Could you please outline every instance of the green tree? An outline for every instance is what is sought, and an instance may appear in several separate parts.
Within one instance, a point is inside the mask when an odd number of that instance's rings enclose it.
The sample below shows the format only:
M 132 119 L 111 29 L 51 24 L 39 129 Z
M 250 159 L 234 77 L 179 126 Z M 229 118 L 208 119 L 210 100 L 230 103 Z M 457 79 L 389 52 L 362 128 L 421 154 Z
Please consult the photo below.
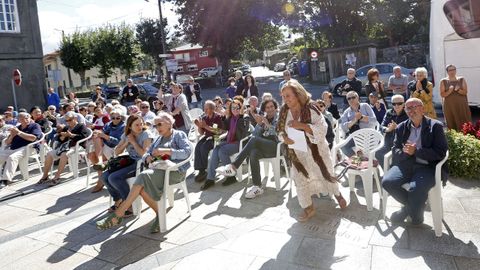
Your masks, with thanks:
M 254 61 L 263 58 L 263 52 L 266 50 L 271 50 L 275 48 L 284 38 L 283 34 L 279 27 L 272 24 L 265 24 L 263 29 L 264 35 L 258 37 L 245 39 L 240 48 L 241 53 L 244 58 L 250 61 Z
M 114 26 L 108 25 L 103 27 L 100 27 L 91 32 L 91 46 L 95 65 L 99 68 L 99 74 L 105 84 L 106 84 L 109 76 L 112 75 L 117 62 L 115 58 L 116 56 L 115 49 L 116 51 L 117 47 L 115 43 L 116 35 L 115 37 L 116 32 Z
M 90 32 L 81 32 L 77 31 L 72 34 L 67 36 L 63 36 L 60 45 L 60 57 L 62 62 L 64 66 L 71 69 L 75 72 L 79 74 L 81 81 L 81 87 L 85 88 L 85 72 L 95 66 L 91 50 L 90 43 Z
M 140 47 L 134 33 L 133 29 L 129 27 L 124 24 L 121 24 L 114 29 L 116 33 L 114 43 L 117 48 L 114 52 L 116 62 L 115 66 L 127 72 L 127 76 L 130 77 L 131 72 L 136 68 L 139 62 L 140 54 Z
M 180 16 L 179 20 L 181 33 L 184 34 L 188 42 L 205 46 L 211 46 L 213 52 L 213 56 L 217 57 L 222 64 L 224 71 L 228 70 L 230 59 L 234 59 L 240 55 L 242 47 L 245 41 L 249 39 L 254 43 L 259 37 L 263 36 L 268 28 L 267 24 L 279 22 L 280 18 L 283 1 L 279 0 L 265 0 L 261 1 L 251 0 L 171 0 L 176 5 L 176 11 Z
M 142 19 L 136 26 L 136 37 L 140 45 L 141 51 L 146 54 L 151 56 L 154 60 L 156 65 L 157 74 L 160 74 L 162 63 L 163 65 L 163 59 L 158 56 L 163 52 L 162 44 L 161 27 L 163 27 L 165 35 L 169 34 L 168 33 L 167 28 L 167 22 L 165 19 L 161 26 L 160 20 L 146 19 Z

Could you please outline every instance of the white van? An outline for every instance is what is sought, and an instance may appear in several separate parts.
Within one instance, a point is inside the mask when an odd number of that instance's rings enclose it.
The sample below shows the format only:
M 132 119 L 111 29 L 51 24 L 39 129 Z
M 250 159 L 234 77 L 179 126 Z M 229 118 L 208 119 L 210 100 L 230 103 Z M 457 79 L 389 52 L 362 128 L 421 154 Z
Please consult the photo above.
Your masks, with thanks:
M 431 0 L 431 7 L 430 30 L 430 57 L 435 85 L 434 96 L 434 103 L 442 103 L 439 91 L 439 83 L 441 79 L 447 76 L 445 68 L 447 64 L 452 64 L 456 66 L 458 75 L 465 77 L 469 88 L 468 95 L 469 105 L 480 107 L 480 1 L 476 0 Z

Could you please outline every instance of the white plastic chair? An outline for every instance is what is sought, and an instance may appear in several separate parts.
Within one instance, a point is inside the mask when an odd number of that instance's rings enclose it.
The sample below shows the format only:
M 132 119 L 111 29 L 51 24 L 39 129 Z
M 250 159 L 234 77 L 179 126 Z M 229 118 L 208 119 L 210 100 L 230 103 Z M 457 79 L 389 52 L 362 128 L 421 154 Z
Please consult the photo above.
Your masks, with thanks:
M 34 159 L 37 165 L 40 172 L 42 171 L 42 166 L 40 162 L 41 154 L 36 151 L 34 147 L 37 145 L 41 145 L 45 138 L 45 133 L 44 135 L 43 133 L 41 138 L 27 145 L 25 150 L 25 154 L 23 158 L 19 160 L 19 166 L 22 176 L 24 180 L 28 180 L 29 178 L 29 172 L 28 167 L 29 159 Z
M 142 200 L 140 196 L 138 196 L 132 204 L 132 207 L 133 213 L 137 218 L 140 216 L 142 208 Z M 131 190 L 132 188 L 137 176 L 140 174 L 140 170 L 142 165 L 142 161 L 141 159 L 137 161 L 136 168 L 136 172 L 134 177 L 127 178 L 126 180 Z M 113 198 L 110 196 L 109 208 L 112 204 L 113 206 Z
M 436 237 L 441 237 L 442 235 L 443 206 L 442 197 L 442 190 L 441 169 L 443 165 L 447 160 L 449 155 L 448 150 L 445 157 L 436 165 L 435 172 L 435 186 L 429 190 L 428 195 L 428 202 L 429 202 L 432 214 L 433 224 L 434 229 Z M 384 160 L 384 169 L 386 173 L 388 171 L 392 162 L 392 153 L 391 151 L 385 155 Z M 383 190 L 382 209 L 382 215 L 386 220 L 386 212 L 387 200 L 389 196 L 387 191 Z
M 85 150 L 80 144 L 87 141 L 88 140 L 92 138 L 93 132 L 92 130 L 88 129 L 89 133 L 89 135 L 85 138 L 78 141 L 75 146 L 72 153 L 68 156 L 68 163 L 70 170 L 73 174 L 74 178 L 78 178 L 79 171 L 78 166 L 79 164 L 80 154 L 85 154 L 85 158 L 86 162 L 87 172 L 86 187 L 90 186 L 89 185 L 90 175 L 90 167 L 89 160 L 87 156 L 88 152 L 86 148 Z
M 202 109 L 198 108 L 192 108 L 194 109 L 189 110 L 192 121 L 198 118 L 204 113 Z
M 281 167 L 281 163 L 282 161 L 285 168 L 285 170 L 287 179 L 290 183 L 290 190 L 291 188 L 291 180 L 289 176 L 288 166 L 287 165 L 285 157 L 281 154 L 281 147 L 283 143 L 284 142 L 278 142 L 276 150 L 276 156 L 272 158 L 263 158 L 258 161 L 262 163 L 263 163 L 266 176 L 269 178 L 269 171 L 270 173 L 269 167 L 270 163 L 272 166 L 276 189 L 278 192 L 281 188 L 281 184 L 280 179 L 281 173 L 280 169 Z
M 332 160 L 336 160 L 336 154 L 339 149 L 353 139 L 356 148 L 362 151 L 363 155 L 368 156 L 368 168 L 363 170 L 357 170 L 351 169 L 347 171 L 350 190 L 353 191 L 355 186 L 355 176 L 357 175 L 361 176 L 363 184 L 368 211 L 373 211 L 373 200 L 372 202 L 373 189 L 372 176 L 374 176 L 378 191 L 381 195 L 382 190 L 380 185 L 379 174 L 377 168 L 373 166 L 373 161 L 375 158 L 375 153 L 384 146 L 384 137 L 379 131 L 369 128 L 364 128 L 356 131 L 347 137 L 344 141 L 333 147 L 332 152 Z
M 200 136 L 196 125 L 192 123 L 192 125 L 187 135 L 188 135 L 189 140 L 196 143 L 198 142 Z M 192 121 L 192 122 L 196 119 L 197 119 L 204 113 L 202 109 L 198 108 L 194 108 L 189 111 Z
M 164 185 L 164 193 L 159 201 L 157 201 L 158 209 L 158 215 L 160 228 L 160 232 L 164 232 L 167 230 L 166 217 L 166 201 L 168 198 L 170 207 L 173 207 L 174 203 L 174 189 L 181 189 L 187 204 L 189 216 L 191 215 L 191 206 L 188 192 L 186 182 L 186 178 L 179 183 L 175 184 L 170 184 L 170 172 L 179 170 L 177 169 L 185 164 L 190 162 L 193 160 L 194 152 L 194 148 L 192 143 L 188 141 L 191 151 L 189 157 L 185 160 L 181 162 L 169 167 L 165 172 Z
M 47 143 L 47 139 L 49 136 L 53 131 L 53 127 L 50 126 L 47 132 L 45 133 L 44 134 L 44 139 L 39 145 L 39 151 L 40 161 L 42 165 L 42 167 L 45 163 L 45 159 L 47 154 L 51 149 L 48 145 Z

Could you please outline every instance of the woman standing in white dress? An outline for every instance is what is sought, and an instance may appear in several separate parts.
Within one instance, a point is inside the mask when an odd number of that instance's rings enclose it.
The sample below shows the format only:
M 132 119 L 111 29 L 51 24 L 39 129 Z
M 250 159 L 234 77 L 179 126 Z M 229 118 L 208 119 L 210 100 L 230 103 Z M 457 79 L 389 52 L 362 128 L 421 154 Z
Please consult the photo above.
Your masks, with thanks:
M 327 125 L 322 114 L 310 99 L 310 95 L 299 82 L 291 80 L 283 86 L 281 91 L 284 103 L 281 109 L 277 130 L 278 128 L 279 139 L 289 146 L 295 142 L 289 137 L 288 128 L 293 128 L 304 132 L 307 143 L 307 152 L 288 148 L 288 157 L 292 164 L 290 176 L 295 182 L 299 204 L 305 210 L 297 219 L 303 223 L 315 215 L 315 208 L 311 197 L 320 193 L 334 195 L 341 209 L 344 209 L 347 205 L 345 200 L 339 191 L 338 181 L 334 175 L 333 167 L 327 140 L 326 139 Z

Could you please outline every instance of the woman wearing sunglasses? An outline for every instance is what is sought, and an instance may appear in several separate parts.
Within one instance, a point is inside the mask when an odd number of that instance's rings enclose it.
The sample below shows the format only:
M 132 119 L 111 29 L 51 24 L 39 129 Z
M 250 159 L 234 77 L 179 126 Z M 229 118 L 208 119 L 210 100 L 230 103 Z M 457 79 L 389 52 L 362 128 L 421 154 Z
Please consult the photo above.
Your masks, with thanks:
M 116 147 L 120 140 L 125 128 L 125 124 L 123 118 L 121 114 L 118 110 L 112 110 L 110 116 L 111 122 L 107 123 L 102 129 L 97 129 L 93 131 L 93 144 L 94 152 L 89 153 L 89 158 L 92 163 L 95 170 L 97 170 L 98 175 L 98 179 L 96 186 L 92 189 L 92 193 L 95 193 L 101 191 L 104 185 L 101 179 L 102 173 L 105 168 L 104 162 L 105 162 L 113 156 L 114 152 L 114 148 Z
M 239 150 L 239 142 L 248 135 L 249 127 L 249 120 L 243 116 L 243 104 L 239 99 L 234 99 L 227 110 L 226 117 L 222 126 L 227 130 L 226 140 L 222 142 L 213 149 L 209 162 L 207 173 L 207 180 L 201 188 L 204 191 L 215 184 L 216 172 L 220 162 L 225 165 L 232 163 L 230 156 L 238 152 Z M 226 186 L 236 182 L 235 176 L 225 178 L 227 179 L 221 184 Z
M 387 111 L 382 122 L 381 126 L 381 130 L 384 134 L 385 138 L 384 141 L 384 145 L 381 149 L 377 151 L 375 155 L 380 164 L 383 165 L 384 159 L 385 154 L 392 150 L 395 134 L 395 130 L 398 124 L 408 119 L 408 116 L 405 111 L 405 101 L 403 95 L 395 94 L 397 95 L 392 96 L 392 108 Z
M 164 189 L 165 170 L 154 165 L 155 160 L 160 159 L 167 159 L 174 163 L 180 163 L 189 157 L 192 150 L 189 144 L 187 135 L 182 131 L 173 129 L 175 119 L 171 115 L 165 112 L 161 112 L 154 118 L 154 125 L 157 131 L 160 136 L 156 139 L 143 156 L 142 159 L 151 168 L 145 170 L 138 175 L 132 188 L 124 202 L 106 218 L 97 222 L 97 228 L 102 229 L 106 229 L 120 224 L 125 216 L 126 211 L 130 208 L 135 199 L 141 196 L 144 200 L 156 214 L 158 213 L 157 201 L 159 201 L 164 193 Z M 178 171 L 171 171 L 169 179 L 170 184 L 179 183 L 185 179 L 187 170 L 190 166 L 189 161 L 187 163 L 179 167 Z M 150 233 L 157 233 L 160 231 L 159 224 L 159 218 L 156 216 L 150 227 Z

